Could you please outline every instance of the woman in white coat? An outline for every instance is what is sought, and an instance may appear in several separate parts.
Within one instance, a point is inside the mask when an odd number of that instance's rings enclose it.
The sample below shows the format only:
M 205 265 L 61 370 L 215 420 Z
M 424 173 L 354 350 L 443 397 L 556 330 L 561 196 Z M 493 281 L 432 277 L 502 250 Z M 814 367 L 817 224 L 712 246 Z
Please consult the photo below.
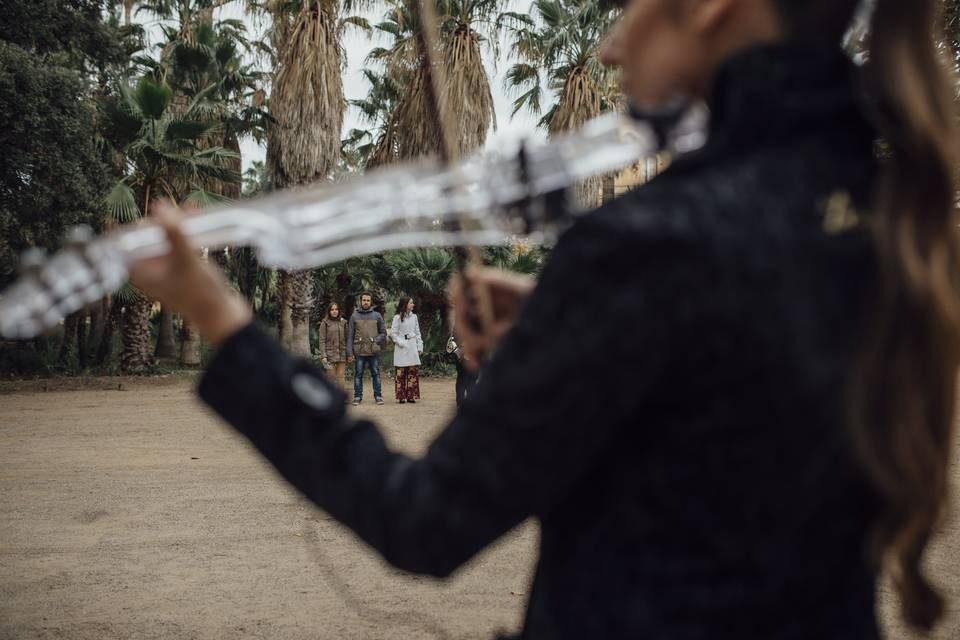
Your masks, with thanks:
M 397 306 L 397 311 L 391 323 L 390 336 L 394 343 L 395 389 L 396 398 L 399 403 L 413 403 L 420 399 L 418 367 L 421 363 L 419 355 L 423 350 L 423 342 L 417 316 L 414 312 L 415 304 L 411 298 L 401 297 Z

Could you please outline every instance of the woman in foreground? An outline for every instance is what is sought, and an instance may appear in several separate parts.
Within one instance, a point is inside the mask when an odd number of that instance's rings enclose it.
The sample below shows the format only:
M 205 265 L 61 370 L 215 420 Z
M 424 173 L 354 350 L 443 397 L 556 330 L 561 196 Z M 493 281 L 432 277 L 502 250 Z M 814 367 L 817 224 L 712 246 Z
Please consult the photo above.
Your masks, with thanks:
M 856 70 L 838 48 L 858 3 L 853 0 L 629 0 L 603 52 L 605 62 L 622 67 L 625 95 L 640 108 L 654 109 L 678 98 L 706 99 L 713 113 L 708 145 L 698 153 L 679 160 L 660 178 L 583 218 L 562 237 L 542 275 L 484 370 L 483 379 L 421 460 L 389 452 L 375 424 L 345 416 L 341 394 L 307 363 L 293 358 L 251 323 L 248 308 L 186 247 L 172 211 L 163 216 L 174 247 L 172 255 L 144 266 L 134 276 L 140 286 L 179 309 L 221 347 L 199 387 L 201 397 L 253 442 L 291 483 L 352 529 L 396 567 L 445 577 L 518 523 L 535 516 L 542 525 L 540 555 L 522 634 L 523 638 L 877 639 L 875 588 L 881 571 L 892 573 L 911 625 L 929 630 L 941 616 L 945 605 L 922 571 L 921 560 L 944 510 L 958 355 L 958 250 L 952 192 L 955 143 L 951 95 L 932 40 L 934 0 L 876 0 L 869 67 Z M 460 331 L 469 353 L 477 354 L 496 337 Z M 515 291 L 491 275 L 477 275 L 475 284 L 501 293 Z M 459 313 L 471 303 L 456 293 Z

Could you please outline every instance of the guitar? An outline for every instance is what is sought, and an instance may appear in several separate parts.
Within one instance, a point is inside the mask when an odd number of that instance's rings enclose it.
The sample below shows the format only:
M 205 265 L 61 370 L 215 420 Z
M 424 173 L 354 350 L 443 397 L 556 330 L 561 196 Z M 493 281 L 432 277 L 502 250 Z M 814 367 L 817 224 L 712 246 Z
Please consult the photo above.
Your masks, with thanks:
M 249 246 L 254 248 L 262 265 L 292 270 L 316 267 L 350 257 L 392 250 L 427 246 L 508 245 L 519 240 L 547 245 L 577 216 L 566 196 L 567 189 L 579 180 L 619 170 L 663 150 L 680 156 L 704 145 L 708 115 L 705 106 L 695 104 L 673 120 L 667 135 L 649 122 L 611 113 L 590 121 L 580 130 L 537 145 L 520 145 L 475 156 L 453 167 L 440 169 L 429 161 L 404 164 L 370 172 L 345 183 L 289 191 L 206 210 L 185 220 L 182 228 L 193 246 L 211 248 Z M 26 251 L 20 261 L 20 278 L 0 295 L 0 335 L 13 339 L 28 339 L 54 327 L 66 316 L 122 287 L 131 265 L 169 251 L 164 232 L 148 221 L 122 227 L 96 238 L 87 226 L 72 229 L 62 250 L 50 257 L 41 248 Z

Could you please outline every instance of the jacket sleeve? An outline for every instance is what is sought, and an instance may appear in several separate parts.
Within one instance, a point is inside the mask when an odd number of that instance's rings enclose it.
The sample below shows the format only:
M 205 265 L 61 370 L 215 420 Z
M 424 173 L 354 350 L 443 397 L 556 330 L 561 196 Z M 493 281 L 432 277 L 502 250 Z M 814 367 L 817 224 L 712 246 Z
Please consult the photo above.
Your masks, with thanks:
M 318 344 L 321 361 L 327 357 L 326 348 L 326 344 L 327 324 L 325 321 L 321 320 L 319 328 L 319 337 Z
M 392 320 L 390 329 L 389 334 L 395 345 L 402 348 L 406 346 L 401 340 L 399 331 L 400 323 L 399 315 L 395 315 Z
M 382 316 L 378 311 L 377 315 L 378 329 L 378 334 L 376 337 L 376 342 L 381 345 L 385 344 L 386 333 L 385 328 L 385 323 Z
M 417 349 L 418 353 L 422 353 L 424 349 L 424 344 L 422 338 L 418 317 L 414 315 L 414 321 Z
M 346 353 L 348 357 L 353 357 L 353 339 L 355 328 L 355 322 L 354 315 L 351 315 L 350 320 L 349 318 L 346 334 Z
M 623 252 L 625 257 L 610 260 L 601 241 L 584 242 L 561 239 L 537 286 L 477 386 L 422 458 L 416 460 L 390 450 L 374 423 L 344 414 L 343 396 L 308 363 L 294 358 L 253 325 L 227 339 L 200 384 L 200 396 L 223 418 L 247 436 L 289 482 L 355 532 L 389 562 L 405 570 L 446 577 L 484 547 L 530 516 L 547 514 L 590 475 L 626 419 L 643 401 L 666 348 L 651 292 L 623 278 L 624 258 L 635 262 L 643 252 Z M 612 393 L 602 371 L 609 358 L 636 357 L 629 393 Z M 570 300 L 608 300 L 617 323 L 582 332 L 595 321 L 587 304 L 570 305 Z M 635 335 L 621 345 L 618 330 L 626 313 L 647 323 L 639 342 Z M 572 331 L 584 336 L 575 344 L 556 349 Z

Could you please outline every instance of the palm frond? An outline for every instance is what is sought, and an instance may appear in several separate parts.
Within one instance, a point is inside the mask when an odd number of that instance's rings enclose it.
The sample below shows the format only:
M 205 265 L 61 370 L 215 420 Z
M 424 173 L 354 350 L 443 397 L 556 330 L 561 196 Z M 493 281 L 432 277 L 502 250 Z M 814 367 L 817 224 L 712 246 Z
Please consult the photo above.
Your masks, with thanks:
M 200 189 L 195 189 L 188 194 L 184 200 L 187 203 L 196 208 L 206 208 L 212 206 L 230 203 L 231 199 L 220 194 L 208 190 Z
M 139 111 L 149 118 L 154 119 L 161 118 L 172 100 L 173 94 L 172 90 L 164 84 L 155 80 L 146 74 L 139 80 L 133 95 L 133 99 Z
M 122 181 L 116 184 L 110 191 L 105 198 L 105 204 L 108 213 L 113 220 L 119 223 L 128 223 L 141 217 L 141 213 L 136 201 L 134 191 L 125 183 Z

